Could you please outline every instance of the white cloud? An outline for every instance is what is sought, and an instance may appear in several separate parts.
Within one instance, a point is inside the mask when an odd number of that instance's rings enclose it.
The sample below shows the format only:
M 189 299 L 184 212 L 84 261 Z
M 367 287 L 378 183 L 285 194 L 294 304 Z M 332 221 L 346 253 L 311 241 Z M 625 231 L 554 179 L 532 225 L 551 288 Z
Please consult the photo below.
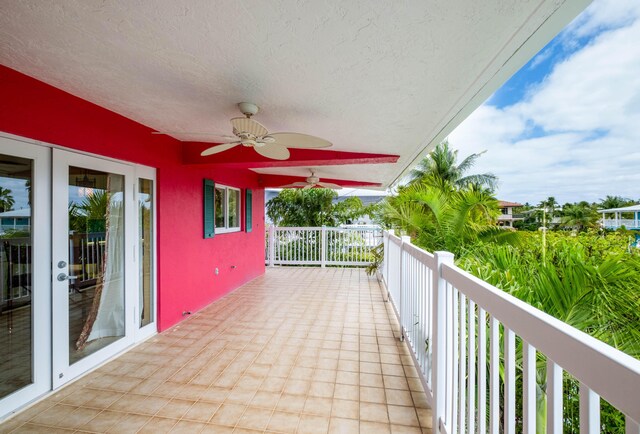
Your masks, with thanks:
M 537 86 L 529 90 L 523 101 L 502 109 L 483 104 L 449 136 L 452 146 L 460 150 L 461 158 L 473 152 L 488 150 L 478 161 L 477 172 L 491 171 L 501 179 L 498 195 L 501 199 L 535 203 L 549 196 L 555 196 L 560 202 L 595 201 L 609 194 L 640 198 L 640 106 L 640 2 L 596 2 L 575 22 L 570 30 L 584 33 L 606 28 L 587 45 L 556 65 L 551 73 Z M 628 16 L 633 16 L 635 21 L 629 22 Z

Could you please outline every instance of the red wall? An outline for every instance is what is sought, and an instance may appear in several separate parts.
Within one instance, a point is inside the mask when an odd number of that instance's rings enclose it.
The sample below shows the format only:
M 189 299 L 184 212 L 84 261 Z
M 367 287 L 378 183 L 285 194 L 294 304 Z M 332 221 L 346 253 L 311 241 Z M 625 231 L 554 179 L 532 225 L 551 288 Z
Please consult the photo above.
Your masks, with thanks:
M 264 190 L 259 187 L 256 174 L 248 170 L 211 168 L 182 164 L 182 144 L 173 138 L 151 134 L 151 129 L 110 111 L 10 69 L 0 65 L 0 131 L 95 154 L 151 166 L 157 168 L 158 214 L 158 324 L 161 331 L 184 319 L 181 312 L 198 310 L 264 272 Z M 202 210 L 202 178 L 209 178 L 219 183 L 235 187 L 253 189 L 253 231 L 217 235 L 212 239 L 203 239 Z M 217 276 L 214 272 L 216 267 L 220 270 Z

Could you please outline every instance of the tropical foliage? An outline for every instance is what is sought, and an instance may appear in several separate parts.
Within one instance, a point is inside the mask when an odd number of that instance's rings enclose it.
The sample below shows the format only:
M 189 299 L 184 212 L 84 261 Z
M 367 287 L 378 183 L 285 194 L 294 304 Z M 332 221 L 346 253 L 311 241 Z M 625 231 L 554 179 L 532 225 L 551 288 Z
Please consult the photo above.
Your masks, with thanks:
M 386 200 L 380 212 L 381 224 L 411 236 L 412 242 L 428 250 L 448 250 L 456 255 L 458 265 L 475 275 L 559 319 L 635 357 L 640 357 L 640 254 L 630 254 L 628 234 L 623 231 L 604 233 L 593 229 L 598 218 L 597 209 L 629 205 L 624 199 L 609 196 L 599 204 L 580 203 L 568 204 L 561 208 L 553 196 L 541 202 L 539 208 L 547 211 L 547 218 L 560 217 L 557 227 L 573 230 L 553 232 L 514 232 L 496 229 L 497 203 L 490 189 L 492 184 L 480 181 L 484 175 L 463 177 L 454 167 L 468 169 L 468 164 L 455 165 L 457 154 L 445 143 L 424 160 L 413 174 L 411 185 L 399 188 L 397 195 Z M 565 416 L 564 432 L 578 432 L 578 382 L 565 374 L 564 385 Z M 601 419 L 603 432 L 624 433 L 624 418 L 607 403 L 603 401 Z M 538 361 L 538 417 L 546 417 L 545 362 L 541 355 Z M 472 163 L 481 154 L 473 154 Z M 544 432 L 544 424 L 540 424 L 540 432 Z M 518 423 L 523 423 L 519 414 Z
M 11 190 L 6 188 L 0 187 L 0 212 L 10 211 L 15 203 Z
M 285 189 L 267 203 L 267 215 L 276 226 L 293 227 L 337 226 L 351 221 L 370 212 L 370 208 L 364 206 L 358 197 L 349 197 L 342 201 L 336 201 L 338 195 L 334 190 L 314 188 L 311 189 Z

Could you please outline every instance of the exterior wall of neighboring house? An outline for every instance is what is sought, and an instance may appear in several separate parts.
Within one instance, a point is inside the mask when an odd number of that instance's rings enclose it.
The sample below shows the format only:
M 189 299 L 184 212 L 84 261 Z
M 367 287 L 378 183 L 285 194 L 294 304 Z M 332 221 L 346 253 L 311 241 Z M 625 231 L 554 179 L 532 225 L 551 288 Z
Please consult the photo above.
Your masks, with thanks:
M 0 131 L 51 144 L 96 155 L 154 167 L 157 171 L 157 235 L 158 329 L 163 330 L 183 320 L 182 311 L 194 312 L 250 280 L 264 273 L 264 195 L 256 174 L 248 169 L 213 169 L 203 165 L 185 165 L 182 161 L 183 144 L 169 136 L 151 135 L 151 129 L 115 113 L 8 68 L 0 66 L 0 93 L 2 97 L 0 108 Z M 248 233 L 244 231 L 217 235 L 209 239 L 203 239 L 203 178 L 241 189 L 244 201 L 244 189 L 253 189 L 253 229 Z M 244 227 L 244 202 L 241 221 Z
M 514 208 L 522 206 L 521 204 L 511 202 L 501 201 L 500 200 L 499 205 L 501 213 L 498 217 L 497 224 L 500 226 L 509 227 L 513 227 L 513 223 L 516 221 L 524 220 L 524 217 L 514 215 L 513 210 Z

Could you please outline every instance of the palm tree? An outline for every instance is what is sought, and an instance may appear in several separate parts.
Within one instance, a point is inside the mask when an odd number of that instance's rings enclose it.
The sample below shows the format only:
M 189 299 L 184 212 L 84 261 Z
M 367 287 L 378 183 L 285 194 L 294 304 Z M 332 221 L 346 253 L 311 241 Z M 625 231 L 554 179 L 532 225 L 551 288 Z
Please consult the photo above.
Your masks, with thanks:
M 498 241 L 515 239 L 515 233 L 498 228 L 495 224 L 498 213 L 498 202 L 488 191 L 472 187 L 462 190 L 450 190 L 435 187 L 428 183 L 415 183 L 402 190 L 397 196 L 387 198 L 382 206 L 382 220 L 388 225 L 399 229 L 412 237 L 412 242 L 430 251 L 446 250 L 460 256 L 478 240 L 491 240 Z
M 470 185 L 487 188 L 490 190 L 495 190 L 497 183 L 497 177 L 490 173 L 465 175 L 473 166 L 478 158 L 486 151 L 472 154 L 463 159 L 459 164 L 457 163 L 458 151 L 450 149 L 448 141 L 445 141 L 440 144 L 412 170 L 409 176 L 410 183 L 414 183 L 429 178 L 435 178 L 451 184 L 456 189 L 464 188 Z
M 563 210 L 564 218 L 563 216 L 562 222 L 564 225 L 572 227 L 580 231 L 587 228 L 594 227 L 598 219 L 598 216 L 595 210 L 586 202 L 582 202 L 574 205 L 565 206 Z
M 10 211 L 15 203 L 11 190 L 6 188 L 0 187 L 0 212 Z
M 607 209 L 623 207 L 634 204 L 630 199 L 624 198 L 620 196 L 613 196 L 607 195 L 604 199 L 600 199 L 600 207 L 603 209 Z

